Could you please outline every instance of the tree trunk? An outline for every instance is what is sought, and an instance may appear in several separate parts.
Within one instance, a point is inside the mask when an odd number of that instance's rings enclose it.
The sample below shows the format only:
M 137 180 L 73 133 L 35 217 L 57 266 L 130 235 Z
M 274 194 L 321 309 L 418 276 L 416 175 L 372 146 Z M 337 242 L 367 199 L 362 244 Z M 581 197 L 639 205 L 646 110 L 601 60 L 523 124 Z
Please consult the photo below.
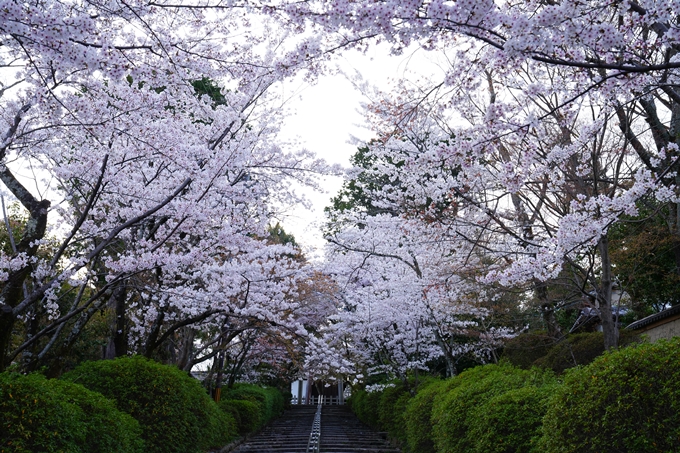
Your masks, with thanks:
M 111 302 L 110 307 L 113 308 L 114 319 L 111 326 L 111 334 L 108 341 L 104 358 L 111 359 L 127 355 L 128 340 L 126 328 L 125 305 L 127 292 L 125 283 L 121 282 L 116 287 L 111 298 Z
M 38 250 L 40 240 L 44 237 L 46 230 L 48 210 L 51 203 L 47 200 L 37 201 L 14 176 L 7 167 L 0 170 L 0 179 L 12 192 L 29 212 L 29 218 L 26 224 L 21 240 L 17 246 L 17 252 L 15 256 L 22 253 L 29 257 L 35 256 Z M 25 280 L 30 275 L 31 267 L 28 263 L 27 265 L 18 270 L 10 273 L 0 292 L 0 372 L 4 371 L 9 364 L 7 356 L 10 348 L 13 328 L 18 315 L 14 310 L 24 299 L 23 293 Z
M 168 304 L 164 303 L 163 305 L 159 306 L 157 315 L 151 328 L 146 340 L 144 344 L 143 353 L 144 357 L 150 358 L 155 350 L 159 345 L 157 341 L 160 334 L 161 328 L 165 319 L 166 312 L 168 308 Z
M 217 356 L 216 361 L 217 359 L 217 372 L 215 382 L 214 400 L 218 403 L 220 402 L 223 375 L 224 365 L 224 360 L 226 352 L 223 349 Z M 232 383 L 229 387 L 233 387 Z
M 16 317 L 11 306 L 3 303 L 4 304 L 0 304 L 0 372 L 4 371 L 9 364 L 7 362 L 7 356 L 11 342 L 12 332 Z
M 456 374 L 455 362 L 448 346 L 440 334 L 439 331 L 435 330 L 435 335 L 437 342 L 442 350 L 444 356 L 446 367 L 446 377 L 449 378 L 455 376 Z
M 618 328 L 612 314 L 611 298 L 612 294 L 612 274 L 608 248 L 608 236 L 603 234 L 598 243 L 602 267 L 601 274 L 600 290 L 598 293 L 599 308 L 604 337 L 604 345 L 605 349 L 610 349 L 618 347 Z
M 183 370 L 189 372 L 193 366 L 195 330 L 191 327 L 187 327 L 182 330 L 182 337 L 181 348 L 178 355 L 179 356 L 177 366 Z
M 676 273 L 680 274 L 680 203 L 670 203 L 670 216 L 671 234 L 673 241 L 673 249 L 676 266 Z M 680 105 L 673 103 L 671 119 L 669 130 L 669 134 L 676 145 L 680 145 Z M 674 153 L 666 158 L 672 162 L 676 161 L 680 156 Z M 680 183 L 680 173 L 674 177 L 674 182 L 676 186 Z M 671 170 L 678 171 L 677 161 Z
M 548 335 L 553 339 L 557 340 L 561 339 L 562 335 L 561 329 L 555 316 L 555 310 L 554 303 L 549 300 L 546 282 L 535 281 L 535 287 L 536 295 L 538 299 L 542 318 Z

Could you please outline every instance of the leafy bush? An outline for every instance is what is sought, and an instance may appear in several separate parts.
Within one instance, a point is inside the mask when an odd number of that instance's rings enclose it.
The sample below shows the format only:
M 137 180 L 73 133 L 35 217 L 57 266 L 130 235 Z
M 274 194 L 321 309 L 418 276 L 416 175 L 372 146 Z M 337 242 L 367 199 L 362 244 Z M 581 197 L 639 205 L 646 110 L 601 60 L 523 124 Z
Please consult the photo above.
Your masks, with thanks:
M 148 452 L 171 453 L 202 452 L 210 447 L 224 445 L 235 436 L 233 429 L 234 423 L 227 414 L 220 410 L 197 381 L 175 367 L 163 365 L 138 356 L 85 363 L 63 376 L 64 379 L 79 383 L 116 401 L 118 408 L 138 420 L 142 428 L 142 435 Z
M 272 387 L 264 388 L 251 384 L 236 384 L 232 389 L 223 389 L 222 398 L 229 400 L 243 400 L 252 402 L 257 404 L 258 408 L 258 417 L 255 428 L 260 427 L 276 416 L 280 415 L 283 411 L 285 403 L 283 395 L 278 389 Z
M 280 391 L 282 397 L 283 405 L 282 410 L 290 409 L 292 406 L 292 401 L 293 395 L 289 388 L 284 391 Z
M 565 340 L 558 343 L 551 348 L 545 356 L 535 361 L 535 365 L 544 368 L 549 368 L 557 373 L 561 373 L 568 369 L 576 366 L 589 364 L 599 356 L 604 353 L 604 340 L 602 332 L 593 332 L 589 333 L 582 333 L 569 335 Z M 619 342 L 622 347 L 639 341 L 639 337 L 637 333 L 632 331 L 621 330 Z
M 551 400 L 544 422 L 541 450 L 552 453 L 621 452 L 639 453 L 654 452 L 677 452 L 680 441 L 680 337 L 669 341 L 662 341 L 652 344 L 639 344 L 603 355 L 587 367 L 574 369 L 567 373 L 564 384 Z
M 354 413 L 356 414 L 360 421 L 373 428 L 378 429 L 380 425 L 378 412 L 381 396 L 381 392 L 375 391 L 370 393 L 363 389 L 352 389 L 352 395 L 347 402 Z
M 128 415 L 117 410 L 113 402 L 98 393 L 90 391 L 80 385 L 56 380 L 47 380 L 43 376 L 34 374 L 26 376 L 10 373 L 2 373 L 0 380 L 0 452 L 26 453 L 43 451 L 50 452 L 87 453 L 91 452 L 106 453 L 135 453 L 144 451 L 140 427 L 137 421 Z
M 220 400 L 219 405 L 220 409 L 226 413 L 233 414 L 233 417 L 236 421 L 237 427 L 239 434 L 244 435 L 255 431 L 260 425 L 261 416 L 262 412 L 260 403 L 248 400 Z
M 475 440 L 474 448 L 469 450 L 474 453 L 530 453 L 535 448 L 541 436 L 542 421 L 548 407 L 548 401 L 557 388 L 557 384 L 538 387 L 532 385 L 508 391 L 493 398 L 470 412 L 468 422 L 470 428 L 468 437 Z
M 431 418 L 434 401 L 439 399 L 459 382 L 455 379 L 451 379 L 444 381 L 440 380 L 432 381 L 423 385 L 419 388 L 417 393 L 408 403 L 404 411 L 404 415 L 406 439 L 406 443 L 410 451 L 414 453 L 435 453 L 435 447 L 432 438 L 432 429 Z
M 282 414 L 285 408 L 287 403 L 289 404 L 293 395 L 289 392 L 287 392 L 287 395 L 282 392 L 278 389 L 273 387 L 269 387 L 265 389 L 271 403 L 271 411 L 272 415 L 270 418 L 278 416 Z
M 503 349 L 502 358 L 514 366 L 525 369 L 529 369 L 533 366 L 535 361 L 545 356 L 553 346 L 556 341 L 544 331 L 532 332 L 534 331 L 521 334 L 507 341 Z
M 507 365 L 486 365 L 465 371 L 455 378 L 460 382 L 441 399 L 435 402 L 432 415 L 433 429 L 433 438 L 437 451 L 443 453 L 466 453 L 470 451 L 470 447 L 476 444 L 476 439 L 472 436 L 471 431 L 475 410 L 493 398 L 511 390 L 520 388 L 529 385 L 540 385 L 554 381 L 554 375 L 536 369 L 530 370 L 523 370 Z
M 264 404 L 266 397 L 264 389 L 256 385 L 239 383 L 230 388 L 222 387 L 222 397 L 226 399 L 239 400 L 247 400 Z
M 233 422 L 233 432 L 240 434 L 241 432 L 241 422 L 242 424 L 240 413 L 237 407 L 231 404 L 227 403 L 227 401 L 236 401 L 234 400 L 227 400 L 221 399 L 218 405 L 219 409 L 228 415 Z
M 404 414 L 405 409 L 408 402 L 412 397 L 403 383 L 399 383 L 392 387 L 387 387 L 380 393 L 378 409 L 378 421 L 380 429 L 386 431 L 390 437 L 402 443 L 406 442 L 406 436 Z
M 199 417 L 204 420 L 207 419 L 207 425 L 203 428 L 202 433 L 206 436 L 205 441 L 200 445 L 206 445 L 212 447 L 221 447 L 238 437 L 237 424 L 235 419 L 232 414 L 222 411 L 216 403 L 206 393 L 207 399 L 202 397 L 205 412 L 205 416 Z

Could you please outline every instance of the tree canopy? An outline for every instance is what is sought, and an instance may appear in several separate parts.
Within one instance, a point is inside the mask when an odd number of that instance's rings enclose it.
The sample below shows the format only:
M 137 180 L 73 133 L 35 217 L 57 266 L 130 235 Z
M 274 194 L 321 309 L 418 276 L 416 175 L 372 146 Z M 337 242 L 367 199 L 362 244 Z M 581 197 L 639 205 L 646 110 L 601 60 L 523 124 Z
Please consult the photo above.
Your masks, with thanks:
M 382 373 L 403 378 L 416 370 L 443 368 L 447 374 L 457 373 L 465 360 L 492 361 L 503 341 L 530 325 L 542 327 L 556 342 L 567 332 L 562 309 L 593 309 L 603 327 L 605 348 L 617 347 L 619 314 L 616 290 L 628 291 L 636 317 L 675 303 L 680 261 L 678 163 L 680 159 L 679 4 L 667 1 L 361 1 L 120 2 L 47 1 L 34 4 L 0 0 L 0 161 L 0 181 L 22 208 L 20 216 L 7 216 L 0 263 L 0 368 L 47 369 L 59 375 L 63 358 L 90 334 L 103 329 L 103 357 L 136 352 L 187 368 L 210 361 L 218 379 L 239 370 L 350 376 L 359 380 Z M 285 113 L 279 83 L 299 74 L 311 80 L 326 71 L 334 56 L 346 49 L 364 50 L 384 40 L 396 55 L 412 46 L 446 55 L 447 63 L 438 77 L 396 81 L 389 89 L 377 90 L 364 112 L 374 138 L 359 148 L 343 188 L 329 209 L 327 261 L 321 265 L 305 261 L 294 239 L 277 224 L 283 206 L 300 202 L 294 183 L 316 187 L 330 168 L 310 152 L 297 149 L 279 137 Z M 32 181 L 16 176 L 24 166 L 37 169 Z

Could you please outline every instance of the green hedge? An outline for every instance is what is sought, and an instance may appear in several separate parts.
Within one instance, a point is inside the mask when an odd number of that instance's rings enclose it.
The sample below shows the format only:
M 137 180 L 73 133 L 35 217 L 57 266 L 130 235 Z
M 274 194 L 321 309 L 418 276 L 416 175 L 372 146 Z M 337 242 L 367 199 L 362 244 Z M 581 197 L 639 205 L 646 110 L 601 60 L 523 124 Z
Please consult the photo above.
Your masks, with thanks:
M 379 414 L 379 409 L 381 394 L 381 392 L 366 392 L 366 390 L 357 388 L 358 389 L 353 389 L 351 397 L 349 398 L 347 402 L 352 410 L 363 423 L 375 429 L 380 429 Z
M 234 401 L 234 400 L 249 401 L 256 404 L 257 408 L 257 418 L 253 429 L 250 429 L 245 432 L 250 432 L 265 425 L 270 420 L 282 414 L 285 403 L 281 391 L 273 387 L 264 388 L 251 384 L 236 384 L 232 389 L 222 389 L 222 393 L 221 400 Z M 230 412 L 224 404 L 220 404 L 221 409 Z M 242 422 L 247 425 L 251 422 Z
M 269 387 L 265 389 L 271 402 L 271 418 L 276 417 L 282 414 L 287 404 L 289 404 L 292 397 L 292 395 L 289 391 L 287 395 L 279 390 L 273 387 Z M 288 397 L 286 400 L 286 395 Z
M 139 423 L 129 415 L 117 410 L 114 403 L 98 393 L 90 391 L 80 385 L 57 380 L 47 380 L 43 376 L 35 374 L 26 376 L 10 373 L 1 373 L 0 379 L 0 451 L 4 453 L 58 452 L 73 453 L 140 453 L 144 450 Z
M 233 401 L 231 400 L 222 400 L 218 403 L 218 407 L 224 412 L 231 416 L 234 423 L 234 432 L 241 434 L 241 418 L 240 414 L 238 410 L 235 406 L 227 404 L 226 401 Z
M 604 338 L 601 332 L 570 334 L 564 340 L 551 347 L 545 355 L 534 362 L 534 365 L 544 368 L 548 368 L 557 373 L 562 373 L 567 369 L 592 363 L 594 360 L 605 352 L 604 345 Z M 620 335 L 619 342 L 621 346 L 625 346 L 639 342 L 639 335 L 633 331 L 621 330 Z
M 504 346 L 502 353 L 502 359 L 519 368 L 528 369 L 535 365 L 533 363 L 546 355 L 555 344 L 557 342 L 544 331 L 529 331 L 521 334 L 507 341 Z
M 373 427 L 387 432 L 402 443 L 408 453 L 615 453 L 680 452 L 680 338 L 651 344 L 636 344 L 598 357 L 588 366 L 567 370 L 564 384 L 560 384 L 552 371 L 539 369 L 522 370 L 507 364 L 483 366 L 468 370 L 453 379 L 424 383 L 413 398 L 400 384 L 372 393 L 355 389 L 350 400 L 351 406 L 360 419 Z M 571 345 L 583 346 L 581 358 L 587 357 L 597 347 L 598 334 L 574 335 Z
M 401 383 L 391 387 L 386 388 L 380 395 L 378 410 L 378 420 L 380 428 L 387 432 L 390 439 L 395 440 L 400 443 L 406 442 L 406 422 L 404 418 L 404 413 L 407 405 L 411 398 L 411 395 L 405 386 Z
M 524 370 L 506 365 L 487 365 L 468 370 L 456 377 L 443 381 L 439 380 L 425 381 L 419 387 L 415 396 L 411 396 L 404 384 L 393 384 L 380 392 L 368 393 L 364 390 L 355 390 L 350 400 L 352 408 L 361 420 L 380 430 L 387 431 L 391 438 L 399 442 L 409 453 L 442 453 L 531 452 L 541 437 L 541 421 L 546 411 L 549 397 L 558 384 L 553 372 L 538 369 Z
M 222 446 L 235 437 L 235 423 L 230 415 L 220 410 L 197 381 L 175 367 L 163 365 L 138 356 L 84 363 L 62 377 L 63 379 L 78 383 L 111 399 L 115 400 L 119 409 L 131 415 L 137 420 L 142 428 L 142 436 L 145 441 L 147 452 L 158 453 L 202 453 L 210 447 Z
M 478 441 L 473 431 L 475 420 L 478 416 L 475 412 L 490 400 L 509 391 L 531 385 L 541 386 L 547 383 L 552 383 L 555 379 L 552 373 L 535 369 L 529 370 L 523 370 L 507 365 L 485 365 L 464 372 L 454 379 L 458 379 L 459 383 L 441 399 L 435 402 L 432 413 L 433 433 L 433 438 L 436 449 L 439 453 L 468 453 Z
M 381 391 L 368 392 L 364 389 L 354 389 L 348 403 L 353 411 L 362 422 L 375 429 L 386 431 L 391 439 L 400 443 L 406 442 L 406 422 L 404 418 L 404 414 L 411 397 L 404 383 L 398 382 L 389 385 Z
M 532 385 L 508 391 L 492 398 L 485 403 L 470 412 L 467 422 L 470 427 L 468 435 L 469 440 L 474 440 L 474 448 L 468 450 L 472 453 L 528 453 L 533 452 L 540 453 L 541 449 L 536 449 L 542 433 L 542 421 L 548 408 L 548 403 L 551 395 L 557 390 L 558 384 L 539 386 Z
M 435 401 L 441 398 L 453 387 L 459 382 L 455 379 L 447 380 L 436 380 L 426 383 L 419 388 L 417 393 L 408 403 L 404 412 L 406 439 L 406 444 L 410 452 L 419 453 L 435 453 L 435 448 L 433 440 L 431 417 L 433 405 Z
M 257 402 L 246 400 L 220 400 L 219 406 L 224 412 L 232 414 L 237 424 L 237 428 L 240 435 L 244 435 L 252 432 L 258 429 L 262 415 L 261 405 Z
M 651 344 L 640 344 L 606 354 L 594 361 L 591 365 L 568 372 L 563 386 L 556 392 L 544 420 L 542 444 L 542 451 L 553 453 L 620 452 L 640 453 L 655 452 L 678 452 L 680 447 L 680 337 L 670 341 L 661 341 Z

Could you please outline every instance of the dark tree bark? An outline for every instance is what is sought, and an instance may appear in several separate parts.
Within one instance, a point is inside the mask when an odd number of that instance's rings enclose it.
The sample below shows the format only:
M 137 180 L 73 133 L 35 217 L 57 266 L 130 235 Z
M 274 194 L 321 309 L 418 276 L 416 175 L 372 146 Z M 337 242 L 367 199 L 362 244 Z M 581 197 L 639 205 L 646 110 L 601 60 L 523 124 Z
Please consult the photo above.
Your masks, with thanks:
M 0 178 L 28 211 L 29 217 L 20 241 L 17 245 L 15 256 L 22 254 L 30 258 L 36 255 L 39 246 L 38 242 L 45 237 L 48 211 L 51 203 L 47 200 L 37 200 L 16 178 L 6 166 L 0 172 Z M 25 282 L 31 271 L 31 265 L 27 264 L 21 268 L 10 273 L 0 292 L 0 373 L 8 366 L 7 360 L 13 329 L 18 315 L 15 309 L 24 299 L 23 288 Z
M 618 347 L 618 329 L 615 321 L 612 315 L 612 307 L 611 303 L 613 282 L 612 277 L 611 261 L 609 257 L 608 238 L 606 234 L 601 237 L 598 245 L 602 266 L 600 285 L 600 291 L 598 291 L 598 298 L 600 315 L 604 337 L 604 344 L 606 350 Z
M 127 294 L 125 282 L 121 282 L 115 289 L 111 298 L 110 308 L 113 308 L 114 319 L 111 324 L 111 332 L 104 356 L 105 359 L 111 359 L 127 355 L 128 346 L 128 342 L 126 324 L 126 298 Z

